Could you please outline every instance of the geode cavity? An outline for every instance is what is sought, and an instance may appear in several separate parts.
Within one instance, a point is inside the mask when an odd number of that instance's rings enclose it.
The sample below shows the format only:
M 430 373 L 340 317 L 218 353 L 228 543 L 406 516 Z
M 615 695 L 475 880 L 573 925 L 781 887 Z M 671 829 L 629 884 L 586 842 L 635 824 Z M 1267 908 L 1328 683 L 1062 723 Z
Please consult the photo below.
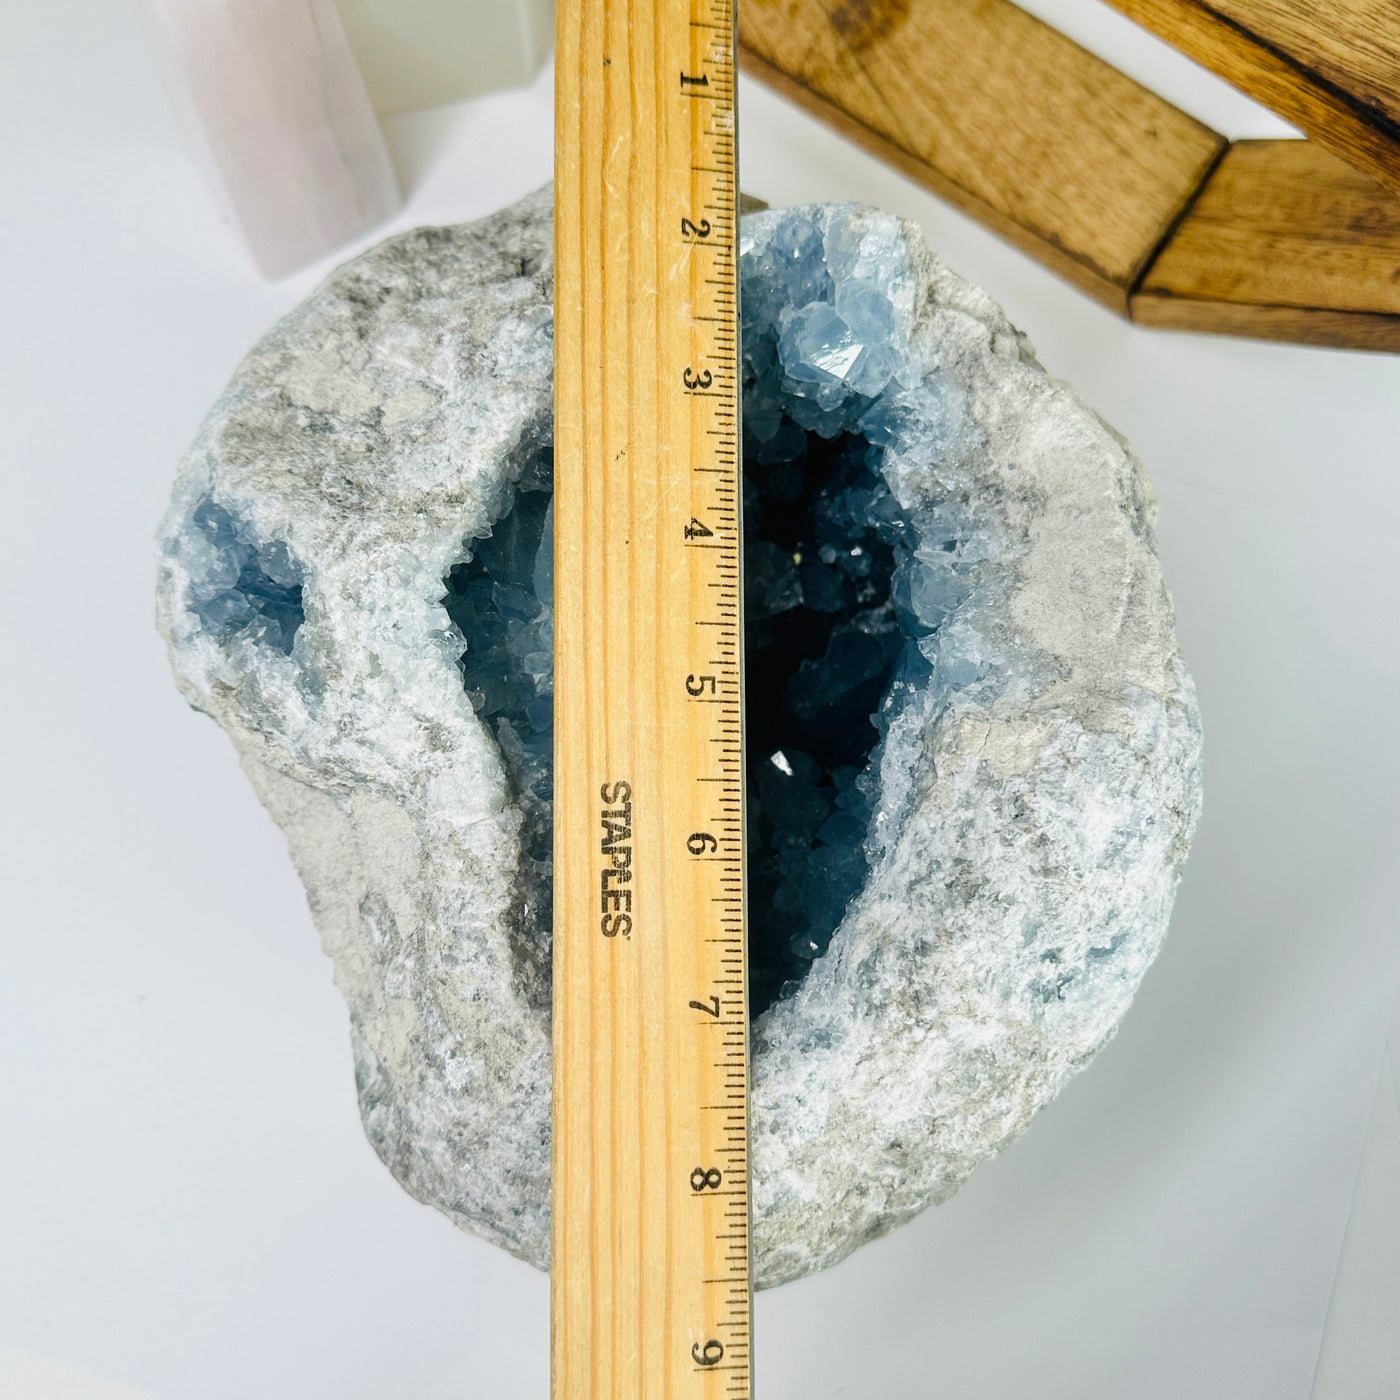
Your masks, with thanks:
M 824 1266 L 953 1192 L 975 1165 L 1007 1144 L 1111 1035 L 1160 943 L 1200 803 L 1200 725 L 1151 538 L 1151 489 L 1123 441 L 1042 369 L 1000 310 L 934 259 L 911 225 L 852 205 L 750 215 L 742 233 L 746 617 L 749 752 L 754 1256 L 759 1283 L 774 1284 Z M 163 532 L 158 614 L 184 695 L 227 729 L 260 796 L 284 828 L 349 1011 L 361 1110 L 370 1142 L 405 1187 L 461 1225 L 544 1267 L 548 1255 L 550 843 L 552 709 L 551 208 L 547 190 L 486 221 L 398 236 L 342 268 L 256 347 L 212 411 L 182 467 Z

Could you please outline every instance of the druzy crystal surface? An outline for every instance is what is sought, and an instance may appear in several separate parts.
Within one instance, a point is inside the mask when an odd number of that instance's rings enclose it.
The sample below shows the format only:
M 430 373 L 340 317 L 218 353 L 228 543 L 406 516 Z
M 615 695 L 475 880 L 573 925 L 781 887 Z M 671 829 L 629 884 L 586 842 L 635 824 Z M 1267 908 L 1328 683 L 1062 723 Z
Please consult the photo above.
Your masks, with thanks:
M 747 246 L 741 258 L 745 627 L 748 696 L 749 932 L 750 1015 L 756 1016 L 793 986 L 823 952 L 870 871 L 866 845 L 879 784 L 871 762 L 894 711 L 931 679 L 940 627 L 964 599 L 991 541 L 972 518 L 949 508 L 913 512 L 899 505 L 881 474 L 887 444 L 924 409 L 918 428 L 949 450 L 949 434 L 962 430 L 950 391 L 931 384 L 912 411 L 903 390 L 921 386 L 924 371 L 901 331 L 890 291 L 909 280 L 908 260 L 895 233 L 878 249 L 862 231 L 837 225 L 825 235 L 806 211 L 779 214 L 764 247 Z M 527 858 L 541 878 L 549 877 L 552 696 L 552 545 L 549 456 L 536 452 L 507 496 L 504 512 L 448 576 L 443 605 L 465 640 L 461 673 L 474 710 L 494 729 L 528 823 Z
M 979 1163 L 1009 1144 L 1112 1035 L 1161 942 L 1200 803 L 1200 726 L 1154 547 L 1152 490 L 1130 448 L 1065 386 L 1050 379 L 1000 309 L 936 260 L 912 225 L 851 205 L 751 215 L 741 230 L 753 1023 L 750 1116 L 754 1268 L 761 1286 L 811 1273 L 951 1194 Z M 349 1013 L 357 1095 L 368 1140 L 404 1187 L 464 1227 L 544 1267 L 549 1240 L 552 212 L 547 190 L 476 224 L 408 232 L 349 262 L 259 342 L 214 407 L 182 464 L 161 539 L 160 621 L 184 695 L 225 727 L 258 794 L 284 830 Z
M 473 543 L 471 558 L 451 568 L 442 605 L 467 644 L 459 662 L 466 692 L 476 713 L 492 727 L 506 763 L 514 793 L 525 820 L 523 863 L 538 887 L 536 936 L 547 935 L 549 924 L 549 880 L 552 863 L 553 555 L 551 458 L 538 450 L 508 495 L 509 507 L 486 538 Z
M 188 539 L 187 557 L 193 572 L 189 606 L 207 629 L 224 643 L 239 635 L 289 655 L 303 619 L 301 574 L 283 542 L 274 540 L 261 546 L 229 513 L 207 496 L 192 511 L 192 524 L 197 528 Z

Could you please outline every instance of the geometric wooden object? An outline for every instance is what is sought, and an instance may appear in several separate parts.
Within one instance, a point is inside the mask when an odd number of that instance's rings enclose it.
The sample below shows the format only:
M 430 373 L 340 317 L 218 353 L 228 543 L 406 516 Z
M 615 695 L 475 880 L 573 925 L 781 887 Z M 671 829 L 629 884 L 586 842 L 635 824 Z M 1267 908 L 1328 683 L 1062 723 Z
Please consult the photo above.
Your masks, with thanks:
M 1229 142 L 1007 0 L 746 0 L 740 9 L 740 56 L 745 69 L 927 188 L 970 214 L 1112 309 L 1144 325 L 1370 349 L 1400 350 L 1400 195 L 1374 177 L 1375 170 L 1400 183 L 1400 80 L 1394 77 L 1400 45 L 1400 4 L 1391 30 L 1374 34 L 1381 0 L 1342 0 L 1338 36 L 1321 36 L 1294 0 L 1230 0 L 1238 12 L 1269 13 L 1272 34 L 1291 43 L 1289 62 L 1270 49 L 1260 68 L 1299 73 L 1291 118 L 1320 131 L 1332 109 L 1347 111 L 1327 128 L 1332 151 L 1346 145 L 1367 168 L 1358 171 L 1313 141 Z M 1190 0 L 1113 0 L 1119 7 L 1166 32 L 1169 10 Z M 1218 3 L 1209 27 L 1198 16 L 1192 35 L 1226 26 Z
M 1223 138 L 1007 0 L 917 0 L 910 4 L 826 0 L 744 0 L 740 7 L 741 54 L 746 68 L 945 199 L 981 220 L 1114 310 L 1126 315 L 1130 290 L 1225 148 Z
M 1109 0 L 1118 9 L 1291 122 L 1351 164 L 1372 174 L 1400 194 L 1400 5 L 1391 0 L 1169 0 Z
M 1400 351 L 1400 202 L 1389 189 L 1307 140 L 1235 142 L 1145 276 L 1131 300 L 1131 317 L 1142 324 L 1335 346 Z

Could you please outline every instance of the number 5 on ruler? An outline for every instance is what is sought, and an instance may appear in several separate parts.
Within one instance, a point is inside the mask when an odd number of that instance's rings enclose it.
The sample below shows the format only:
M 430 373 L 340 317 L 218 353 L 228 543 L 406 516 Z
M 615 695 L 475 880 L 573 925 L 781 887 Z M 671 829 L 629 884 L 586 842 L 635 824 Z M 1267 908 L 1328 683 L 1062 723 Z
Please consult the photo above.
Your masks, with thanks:
M 552 1384 L 555 1400 L 746 1400 L 751 1393 L 740 563 L 733 0 L 558 0 L 556 61 L 554 1106 L 552 1232 Z M 603 937 L 599 917 L 625 908 L 629 937 Z M 625 790 L 626 805 L 598 803 Z

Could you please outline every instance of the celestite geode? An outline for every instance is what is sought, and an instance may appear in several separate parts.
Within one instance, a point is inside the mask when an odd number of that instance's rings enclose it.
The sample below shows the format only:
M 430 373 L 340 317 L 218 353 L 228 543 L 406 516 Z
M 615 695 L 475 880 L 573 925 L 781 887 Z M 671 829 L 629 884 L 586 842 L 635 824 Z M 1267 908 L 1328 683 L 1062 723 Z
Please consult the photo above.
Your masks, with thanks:
M 1007 1144 L 1112 1034 L 1161 941 L 1200 804 L 1200 725 L 1151 538 L 1151 490 L 1125 442 L 1043 369 L 998 307 L 935 260 L 912 225 L 851 205 L 749 215 L 742 240 L 751 922 L 754 1250 L 758 1282 L 770 1285 L 819 1269 L 952 1193 L 975 1165 Z M 544 1267 L 548 1252 L 551 641 L 551 204 L 547 189 L 480 223 L 403 234 L 347 264 L 266 336 L 240 367 L 182 464 L 161 538 L 159 616 L 183 694 L 227 729 L 260 796 L 284 829 L 350 1014 L 358 1093 L 368 1138 L 404 1187 L 463 1226 Z

